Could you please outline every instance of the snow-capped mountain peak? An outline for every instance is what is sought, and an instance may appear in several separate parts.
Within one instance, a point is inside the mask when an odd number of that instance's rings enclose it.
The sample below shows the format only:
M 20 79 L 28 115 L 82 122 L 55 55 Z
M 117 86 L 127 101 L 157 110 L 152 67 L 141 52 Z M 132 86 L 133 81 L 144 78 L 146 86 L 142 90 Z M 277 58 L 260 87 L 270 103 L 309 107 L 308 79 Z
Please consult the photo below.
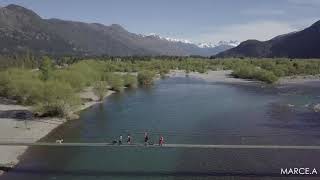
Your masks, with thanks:
M 229 46 L 238 46 L 240 43 L 238 41 L 234 41 L 230 40 L 231 41 L 220 41 L 217 43 L 210 42 L 208 43 L 198 43 L 197 46 L 201 48 L 213 48 L 219 46 L 224 46 L 222 45 Z
M 239 45 L 240 43 L 240 42 L 235 40 L 225 41 L 220 41 L 216 43 L 214 42 L 209 42 L 195 43 L 189 40 L 183 39 L 174 38 L 168 37 L 163 37 L 155 33 L 151 33 L 148 35 L 140 35 L 144 37 L 149 37 L 158 38 L 160 39 L 169 41 L 174 42 L 179 42 L 183 43 L 192 44 L 197 46 L 201 48 L 214 48 L 220 46 L 234 46 L 234 47 Z
M 141 36 L 148 37 L 153 37 L 158 38 L 160 39 L 169 41 L 174 42 L 179 42 L 191 44 L 195 44 L 193 43 L 192 42 L 188 40 L 175 38 L 167 37 L 163 37 L 155 33 L 151 33 L 148 35 L 143 35 Z
M 209 48 L 215 46 L 213 43 L 199 43 L 195 45 L 199 46 L 197 47 L 204 48 Z
M 162 38 L 168 41 L 179 42 L 191 44 L 193 44 L 191 41 L 183 39 L 179 39 L 166 37 L 164 38 Z

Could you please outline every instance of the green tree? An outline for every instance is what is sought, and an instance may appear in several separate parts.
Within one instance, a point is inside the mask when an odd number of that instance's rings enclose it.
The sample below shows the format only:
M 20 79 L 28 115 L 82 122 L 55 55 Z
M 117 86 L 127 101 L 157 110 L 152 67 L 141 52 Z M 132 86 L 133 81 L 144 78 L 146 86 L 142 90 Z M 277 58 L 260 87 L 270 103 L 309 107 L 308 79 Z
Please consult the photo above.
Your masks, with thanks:
M 107 86 L 108 86 L 107 82 L 103 81 L 99 81 L 95 83 L 93 89 L 94 95 L 95 93 L 96 97 L 97 95 L 100 101 L 103 100 L 103 99 L 105 96 L 107 92 L 108 88 Z
M 107 81 L 110 86 L 112 90 L 120 92 L 123 91 L 124 87 L 124 80 L 123 80 L 121 75 L 113 73 L 107 73 L 107 78 L 106 76 Z
M 75 107 L 80 103 L 80 99 L 76 96 L 74 91 L 68 83 L 61 82 L 55 81 L 49 80 L 51 81 L 46 81 L 44 84 L 43 92 L 43 96 L 42 100 L 37 103 L 36 110 L 39 113 L 45 116 L 58 116 L 65 117 L 73 110 L 71 109 Z
M 137 79 L 137 77 L 133 75 L 127 74 L 123 76 L 124 84 L 124 86 L 132 88 L 136 88 L 138 84 Z
M 138 80 L 139 84 L 144 85 L 151 85 L 153 84 L 154 76 L 155 78 L 155 73 L 153 71 L 145 70 L 146 71 L 142 71 L 138 73 Z
M 41 72 L 40 76 L 43 81 L 45 81 L 49 80 L 52 76 L 53 69 L 53 65 L 52 60 L 48 57 L 46 55 L 43 59 L 43 60 L 39 68 L 40 72 Z

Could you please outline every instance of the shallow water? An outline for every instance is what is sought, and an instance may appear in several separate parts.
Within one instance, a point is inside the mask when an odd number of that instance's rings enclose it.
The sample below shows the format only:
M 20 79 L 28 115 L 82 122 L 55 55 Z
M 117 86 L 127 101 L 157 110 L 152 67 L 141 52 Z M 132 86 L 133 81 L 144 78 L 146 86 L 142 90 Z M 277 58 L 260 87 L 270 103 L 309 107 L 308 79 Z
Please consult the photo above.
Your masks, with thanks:
M 158 81 L 152 88 L 146 89 L 128 90 L 123 93 L 111 95 L 105 102 L 82 112 L 80 120 L 69 122 L 57 129 L 41 141 L 54 141 L 59 138 L 63 138 L 67 142 L 109 142 L 121 135 L 125 138 L 130 133 L 134 142 L 143 142 L 143 132 L 148 131 L 152 142 L 157 142 L 159 136 L 163 135 L 167 143 L 214 144 L 266 144 L 289 145 L 320 145 L 320 115 L 311 111 L 307 104 L 320 103 L 320 84 L 311 84 L 292 86 L 233 85 L 210 83 L 187 78 L 171 78 Z M 73 179 L 230 179 L 234 178 L 253 179 L 272 179 L 281 177 L 279 168 L 302 167 L 317 168 L 320 174 L 320 151 L 306 150 L 256 150 L 188 149 L 134 148 L 121 148 L 89 147 L 85 148 L 57 147 L 38 147 L 29 149 L 16 168 L 0 178 L 3 179 L 64 179 L 68 180 Z

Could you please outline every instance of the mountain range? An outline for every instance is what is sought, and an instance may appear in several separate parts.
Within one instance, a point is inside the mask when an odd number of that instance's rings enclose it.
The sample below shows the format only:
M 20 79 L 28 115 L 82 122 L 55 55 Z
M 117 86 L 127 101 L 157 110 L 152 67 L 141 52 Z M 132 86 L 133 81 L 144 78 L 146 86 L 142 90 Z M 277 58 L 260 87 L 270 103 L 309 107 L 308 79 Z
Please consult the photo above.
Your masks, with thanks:
M 266 57 L 270 58 L 275 57 L 298 58 L 320 58 L 320 21 L 317 21 L 309 27 L 301 31 L 286 34 L 275 37 L 267 41 L 249 40 L 242 42 L 238 46 L 225 51 L 218 54 L 216 57 Z
M 21 6 L 11 4 L 5 7 L 0 8 L 0 54 L 9 54 L 24 53 L 28 52 L 43 55 L 88 55 L 131 56 L 135 55 L 139 56 L 152 55 L 187 56 L 191 55 L 210 56 L 231 48 L 235 46 L 226 43 L 222 43 L 215 46 L 199 46 L 195 44 L 161 37 L 154 35 L 145 36 L 129 32 L 121 26 L 117 24 L 113 24 L 109 26 L 97 23 L 88 23 L 62 20 L 58 19 L 44 19 L 34 12 Z
M 148 35 L 142 35 L 129 32 L 121 26 L 117 24 L 113 24 L 109 26 L 97 23 L 88 23 L 55 19 L 44 19 L 34 12 L 21 6 L 11 4 L 5 7 L 0 7 L 0 55 L 6 55 L 32 53 L 32 54 L 61 56 L 66 55 L 78 55 L 97 56 L 101 55 L 118 56 L 158 56 L 162 55 L 175 56 L 188 56 L 192 55 L 222 57 L 270 57 L 305 58 L 320 58 L 320 21 L 301 31 L 294 32 L 278 36 L 266 41 L 250 40 L 245 41 L 239 44 L 237 41 L 222 41 L 216 44 L 204 43 L 196 44 L 189 41 L 163 37 L 154 34 Z

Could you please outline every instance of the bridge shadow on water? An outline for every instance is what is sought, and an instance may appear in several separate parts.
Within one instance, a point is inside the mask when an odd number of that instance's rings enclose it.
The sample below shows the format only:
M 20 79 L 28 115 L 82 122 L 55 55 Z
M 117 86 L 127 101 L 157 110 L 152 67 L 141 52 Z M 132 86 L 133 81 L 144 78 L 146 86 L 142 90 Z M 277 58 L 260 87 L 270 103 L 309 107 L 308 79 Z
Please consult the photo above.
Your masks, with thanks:
M 23 168 L 23 169 L 18 168 L 11 171 L 7 174 L 31 175 L 42 176 L 52 175 L 61 176 L 66 176 L 81 177 L 85 176 L 90 177 L 109 177 L 107 176 L 116 177 L 266 177 L 270 178 L 275 177 L 286 177 L 285 175 L 281 175 L 280 172 L 274 173 L 270 172 L 270 173 L 264 172 L 259 173 L 253 172 L 199 172 L 193 171 L 195 172 L 189 171 L 121 171 L 87 170 L 64 170 L 42 169 L 37 169 L 39 170 Z M 290 175 L 290 177 L 307 177 L 302 175 Z M 320 177 L 320 175 L 313 175 L 310 177 Z

